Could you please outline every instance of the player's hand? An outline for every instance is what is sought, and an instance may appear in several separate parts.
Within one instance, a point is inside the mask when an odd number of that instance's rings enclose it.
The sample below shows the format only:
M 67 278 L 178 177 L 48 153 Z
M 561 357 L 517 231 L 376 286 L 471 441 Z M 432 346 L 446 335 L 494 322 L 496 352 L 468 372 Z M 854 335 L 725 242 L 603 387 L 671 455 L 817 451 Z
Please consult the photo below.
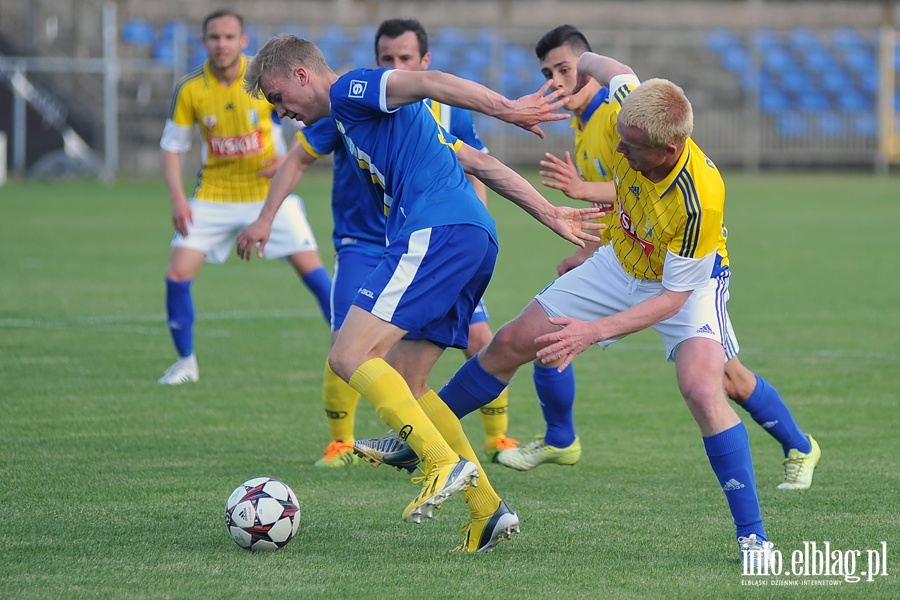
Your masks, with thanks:
M 589 256 L 588 252 L 585 252 L 585 249 L 579 249 L 576 253 L 562 260 L 557 266 L 557 273 L 561 276 L 579 266 L 585 262 Z
M 190 206 L 186 201 L 174 203 L 172 214 L 172 222 L 175 230 L 184 237 L 188 236 L 189 227 L 193 225 L 192 212 Z
M 537 345 L 549 344 L 538 351 L 536 357 L 544 365 L 560 360 L 564 361 L 558 366 L 558 371 L 561 372 L 566 369 L 576 356 L 601 340 L 596 338 L 592 322 L 588 322 L 566 317 L 548 319 L 551 323 L 563 327 L 560 331 L 540 336 L 534 340 Z
M 568 98 L 560 88 L 549 94 L 545 94 L 552 85 L 554 80 L 550 79 L 536 92 L 522 97 L 514 101 L 512 110 L 509 114 L 495 115 L 500 119 L 519 126 L 537 135 L 543 139 L 545 133 L 536 125 L 543 122 L 563 120 L 571 118 L 568 113 L 555 113 L 554 111 L 563 109 L 568 101 Z
M 574 208 L 573 207 L 556 207 L 552 216 L 549 220 L 540 219 L 541 221 L 559 235 L 580 247 L 586 246 L 582 240 L 599 243 L 602 239 L 584 230 L 597 231 L 605 228 L 606 224 L 598 223 L 597 219 L 602 218 L 605 214 L 601 209 L 594 206 L 589 208 Z
M 261 162 L 264 168 L 258 171 L 256 175 L 271 179 L 286 159 L 286 155 L 279 155 Z
M 545 169 L 539 172 L 540 176 L 550 180 L 542 180 L 542 184 L 550 188 L 560 190 L 569 197 L 575 199 L 584 199 L 585 194 L 581 187 L 583 183 L 571 158 L 570 152 L 566 152 L 564 161 L 551 153 L 545 153 L 545 159 L 540 161 L 540 166 Z
M 269 238 L 271 231 L 271 224 L 257 220 L 245 228 L 238 236 L 236 245 L 238 257 L 248 261 L 252 258 L 253 249 L 256 248 L 256 253 L 259 258 L 263 258 L 265 246 Z

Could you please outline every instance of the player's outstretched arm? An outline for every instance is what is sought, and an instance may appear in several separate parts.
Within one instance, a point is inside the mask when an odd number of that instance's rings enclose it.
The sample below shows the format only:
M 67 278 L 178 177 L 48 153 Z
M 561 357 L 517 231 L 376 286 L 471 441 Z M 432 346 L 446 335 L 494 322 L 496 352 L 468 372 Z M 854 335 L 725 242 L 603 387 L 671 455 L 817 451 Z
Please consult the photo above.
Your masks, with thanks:
M 271 181 L 265 202 L 258 218 L 241 232 L 237 238 L 236 249 L 239 257 L 249 261 L 255 247 L 258 255 L 262 259 L 265 245 L 268 241 L 273 221 L 277 212 L 288 195 L 296 188 L 310 164 L 315 161 L 315 157 L 311 156 L 298 142 L 285 156 L 283 161 Z
M 553 80 L 547 81 L 537 92 L 512 100 L 476 82 L 439 71 L 397 71 L 391 73 L 387 81 L 387 101 L 390 109 L 430 98 L 446 104 L 479 112 L 526 129 L 543 138 L 543 132 L 537 125 L 543 122 L 570 119 L 570 114 L 553 112 L 563 108 L 567 100 L 561 89 L 545 95 Z
M 557 207 L 545 199 L 527 180 L 492 156 L 482 153 L 464 143 L 456 154 L 466 172 L 476 176 L 489 187 L 500 195 L 515 203 L 528 213 L 562 237 L 579 246 L 584 247 L 584 241 L 600 242 L 600 238 L 583 230 L 599 230 L 605 226 L 594 221 L 605 214 L 598 208 L 594 207 L 577 209 L 569 207 Z
M 550 322 L 561 327 L 560 331 L 544 335 L 535 339 L 535 343 L 544 346 L 537 353 L 536 358 L 543 364 L 564 360 L 557 368 L 561 373 L 572 361 L 576 356 L 596 343 L 630 334 L 647 328 L 678 313 L 691 294 L 692 290 L 677 292 L 662 288 L 660 292 L 619 313 L 593 321 L 583 321 L 567 317 L 550 318 Z
M 588 201 L 593 203 L 612 204 L 616 198 L 615 184 L 611 182 L 589 182 L 581 179 L 571 158 L 570 152 L 566 152 L 563 160 L 550 153 L 545 153 L 545 159 L 539 162 L 543 169 L 538 174 L 548 179 L 542 180 L 542 184 L 548 187 L 562 191 L 570 198 Z
M 590 52 L 585 52 L 580 57 L 577 64 L 577 74 L 576 84 L 571 93 L 575 94 L 582 88 L 590 77 L 598 81 L 604 87 L 608 87 L 612 78 L 618 75 L 635 74 L 633 70 L 628 66 L 612 58 Z

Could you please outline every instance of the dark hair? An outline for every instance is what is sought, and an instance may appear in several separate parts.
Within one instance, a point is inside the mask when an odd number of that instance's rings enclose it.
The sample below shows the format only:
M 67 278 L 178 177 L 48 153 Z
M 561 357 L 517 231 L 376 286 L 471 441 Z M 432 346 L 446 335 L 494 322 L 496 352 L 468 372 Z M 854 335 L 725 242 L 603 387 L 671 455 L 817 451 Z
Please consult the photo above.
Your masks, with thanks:
M 241 15 L 233 10 L 229 9 L 219 9 L 205 17 L 202 24 L 202 34 L 205 35 L 207 31 L 207 27 L 210 21 L 221 17 L 230 16 L 234 17 L 239 21 L 241 32 L 243 32 L 244 26 L 244 21 Z
M 538 42 L 535 47 L 535 51 L 538 59 L 542 61 L 551 50 L 562 46 L 568 44 L 576 55 L 591 51 L 591 47 L 586 38 L 577 28 L 571 25 L 566 24 L 557 27 L 547 32 Z
M 407 32 L 414 32 L 417 38 L 420 54 L 423 58 L 428 51 L 428 36 L 422 24 L 417 19 L 389 19 L 382 22 L 376 32 L 374 42 L 376 57 L 378 53 L 378 41 L 384 36 L 391 38 L 396 38 Z

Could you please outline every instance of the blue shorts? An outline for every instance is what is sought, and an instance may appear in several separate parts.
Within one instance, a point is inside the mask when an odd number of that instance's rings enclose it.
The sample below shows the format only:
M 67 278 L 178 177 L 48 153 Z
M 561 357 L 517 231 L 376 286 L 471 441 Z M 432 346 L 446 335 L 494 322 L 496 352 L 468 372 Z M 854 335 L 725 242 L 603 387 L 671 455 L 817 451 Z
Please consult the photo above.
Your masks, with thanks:
M 478 302 L 471 319 L 470 326 L 480 322 L 486 322 L 490 319 L 483 299 Z
M 478 226 L 461 224 L 422 229 L 393 242 L 386 248 L 381 260 L 355 298 L 353 304 L 382 319 L 408 331 L 407 339 L 425 339 L 441 347 L 467 348 L 469 325 L 476 307 L 489 283 L 499 249 L 487 231 Z
M 337 252 L 331 291 L 331 312 L 332 316 L 331 327 L 333 332 L 340 329 L 359 290 L 378 265 L 381 259 L 381 253 L 375 253 L 371 250 L 364 249 L 361 245 L 341 247 Z

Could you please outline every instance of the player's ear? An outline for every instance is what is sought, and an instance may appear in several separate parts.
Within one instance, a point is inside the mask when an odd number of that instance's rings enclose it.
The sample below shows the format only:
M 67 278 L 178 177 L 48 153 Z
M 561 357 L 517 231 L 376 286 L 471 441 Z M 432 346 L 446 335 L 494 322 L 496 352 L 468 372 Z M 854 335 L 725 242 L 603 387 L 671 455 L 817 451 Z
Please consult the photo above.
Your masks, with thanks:
M 426 52 L 424 56 L 422 56 L 421 61 L 421 65 L 422 63 L 423 70 L 427 70 L 429 68 L 431 60 L 431 54 L 430 52 Z
M 246 49 L 249 44 L 249 37 L 247 33 L 242 33 L 241 36 L 240 40 L 241 44 L 241 50 Z

